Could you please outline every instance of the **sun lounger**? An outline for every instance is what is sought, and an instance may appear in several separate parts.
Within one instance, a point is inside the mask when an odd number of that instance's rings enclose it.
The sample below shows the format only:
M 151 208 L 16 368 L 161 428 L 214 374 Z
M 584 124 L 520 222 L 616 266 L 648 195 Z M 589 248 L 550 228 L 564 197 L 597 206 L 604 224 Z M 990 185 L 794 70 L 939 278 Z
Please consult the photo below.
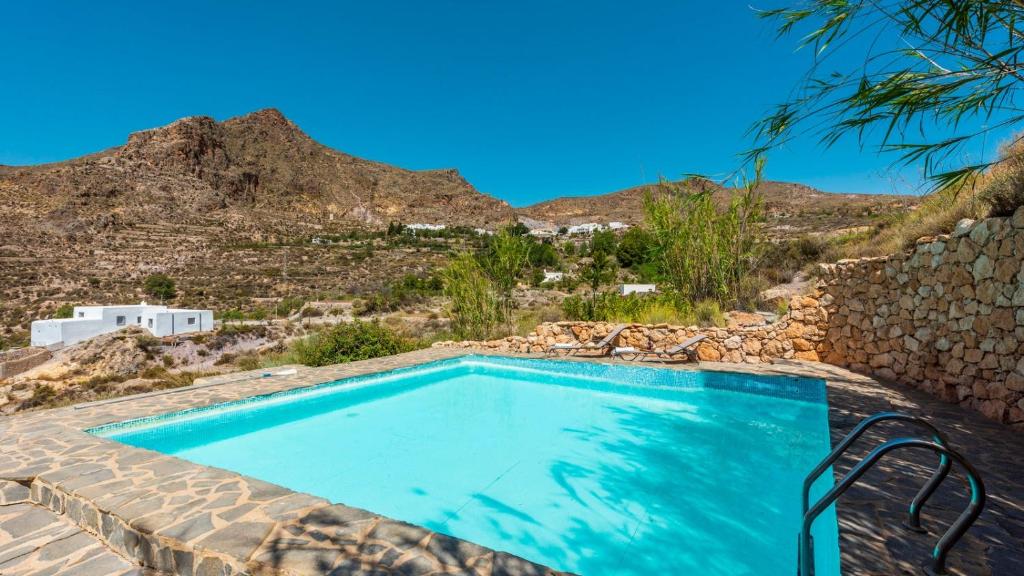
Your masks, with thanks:
M 581 351 L 590 351 L 599 352 L 604 355 L 610 352 L 614 347 L 613 342 L 626 327 L 626 325 L 619 325 L 611 331 L 600 341 L 595 343 L 593 342 L 582 343 L 578 342 L 558 343 L 549 346 L 546 353 L 550 355 L 560 351 L 564 351 L 570 354 Z
M 612 356 L 630 360 L 644 360 L 650 355 L 662 362 L 673 359 L 673 357 L 681 354 L 685 354 L 688 360 L 697 360 L 696 351 L 696 345 L 707 338 L 706 335 L 698 334 L 688 339 L 683 342 L 665 350 L 654 350 L 640 349 L 633 347 L 616 347 L 611 351 Z

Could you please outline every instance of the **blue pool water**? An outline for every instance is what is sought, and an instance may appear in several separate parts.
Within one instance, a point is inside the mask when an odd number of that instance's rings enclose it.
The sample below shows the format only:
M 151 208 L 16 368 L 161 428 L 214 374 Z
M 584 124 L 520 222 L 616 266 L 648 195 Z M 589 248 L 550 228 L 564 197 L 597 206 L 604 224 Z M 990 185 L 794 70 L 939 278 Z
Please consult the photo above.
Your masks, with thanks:
M 91 432 L 132 445 L 223 468 L 425 527 L 585 576 L 672 574 L 793 576 L 795 569 L 802 478 L 827 453 L 829 446 L 824 382 L 819 380 L 550 361 L 472 356 L 197 410 L 102 427 Z M 815 548 L 819 576 L 839 574 L 836 519 L 832 510 L 815 523 Z M 815 486 L 816 494 L 826 491 L 828 479 Z

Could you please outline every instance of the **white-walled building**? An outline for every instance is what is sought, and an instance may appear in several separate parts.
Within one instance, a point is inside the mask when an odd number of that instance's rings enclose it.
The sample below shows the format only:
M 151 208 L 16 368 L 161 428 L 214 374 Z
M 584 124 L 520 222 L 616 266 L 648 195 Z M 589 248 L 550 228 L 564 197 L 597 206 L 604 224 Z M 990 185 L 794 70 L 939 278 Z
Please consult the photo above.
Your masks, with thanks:
M 75 306 L 72 318 L 60 319 L 38 320 L 33 322 L 31 328 L 31 346 L 57 348 L 69 345 L 103 334 L 115 331 L 128 326 L 137 326 L 145 328 L 155 336 L 159 337 L 210 330 L 214 327 L 213 314 L 211 310 L 177 309 L 143 303 L 139 305 L 109 306 Z
M 621 284 L 619 290 L 620 296 L 626 296 L 632 294 L 656 293 L 656 284 Z
M 564 279 L 564 272 L 544 270 L 543 275 L 544 273 L 544 283 L 551 282 L 558 282 Z
M 439 231 L 447 229 L 445 224 L 415 223 L 411 224 L 405 225 L 405 229 L 410 231 L 414 234 L 418 231 Z
M 603 224 L 595 223 L 585 223 L 583 224 L 575 225 L 567 227 L 567 234 L 572 235 L 584 234 L 587 235 L 594 234 L 595 232 L 604 230 L 606 228 Z

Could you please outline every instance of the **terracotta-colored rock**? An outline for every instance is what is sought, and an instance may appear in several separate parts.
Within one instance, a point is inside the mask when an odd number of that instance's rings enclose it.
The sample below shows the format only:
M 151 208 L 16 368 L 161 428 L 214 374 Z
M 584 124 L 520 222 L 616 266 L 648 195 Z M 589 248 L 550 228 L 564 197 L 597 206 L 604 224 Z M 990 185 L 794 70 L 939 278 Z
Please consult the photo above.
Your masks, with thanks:
M 701 361 L 715 362 L 721 360 L 721 355 L 715 346 L 712 344 L 704 342 L 699 345 L 697 349 L 697 358 Z
M 818 353 L 814 351 L 798 351 L 794 353 L 794 358 L 800 360 L 808 361 L 812 361 L 816 362 L 820 360 Z

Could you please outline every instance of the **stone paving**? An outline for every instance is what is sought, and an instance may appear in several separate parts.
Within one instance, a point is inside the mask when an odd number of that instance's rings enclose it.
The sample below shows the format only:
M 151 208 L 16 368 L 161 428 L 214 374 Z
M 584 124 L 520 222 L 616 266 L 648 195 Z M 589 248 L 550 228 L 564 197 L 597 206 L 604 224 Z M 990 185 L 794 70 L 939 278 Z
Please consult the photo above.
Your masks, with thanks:
M 111 403 L 22 414 L 0 420 L 0 479 L 17 483 L 20 501 L 0 506 L 0 523 L 9 515 L 50 513 L 50 530 L 59 530 L 53 520 L 80 532 L 65 562 L 77 562 L 102 550 L 124 560 L 128 574 L 134 565 L 169 573 L 193 576 L 229 575 L 383 574 L 502 576 L 554 576 L 557 572 L 508 554 L 498 552 L 421 528 L 219 469 L 197 465 L 172 457 L 84 434 L 83 429 L 127 419 L 198 407 L 466 354 L 465 350 L 435 348 L 379 359 L 299 371 L 293 375 L 237 381 Z M 949 558 L 951 573 L 972 576 L 1024 574 L 1024 480 L 1021 467 L 1024 438 L 998 424 L 905 387 L 891 386 L 825 364 L 782 362 L 770 365 L 705 364 L 700 369 L 801 375 L 824 378 L 828 384 L 833 443 L 867 414 L 895 408 L 925 415 L 948 433 L 952 443 L 982 471 L 991 496 L 985 514 Z M 940 531 L 958 514 L 965 502 L 963 486 L 947 481 L 926 508 L 923 517 L 932 534 L 923 536 L 899 528 L 906 506 L 934 464 L 934 455 L 907 453 L 883 461 L 841 500 L 839 507 L 842 560 L 845 574 L 879 574 L 918 573 Z M 0 547 L 33 545 L 25 536 L 7 536 L 0 524 Z M 854 453 L 859 455 L 878 442 L 883 430 L 876 430 Z M 837 465 L 838 474 L 850 468 L 852 457 Z
M 28 487 L 12 482 L 0 481 L 0 574 L 7 576 L 55 575 L 94 576 L 141 576 L 156 573 L 144 570 L 108 549 L 100 541 L 70 520 L 32 502 Z

